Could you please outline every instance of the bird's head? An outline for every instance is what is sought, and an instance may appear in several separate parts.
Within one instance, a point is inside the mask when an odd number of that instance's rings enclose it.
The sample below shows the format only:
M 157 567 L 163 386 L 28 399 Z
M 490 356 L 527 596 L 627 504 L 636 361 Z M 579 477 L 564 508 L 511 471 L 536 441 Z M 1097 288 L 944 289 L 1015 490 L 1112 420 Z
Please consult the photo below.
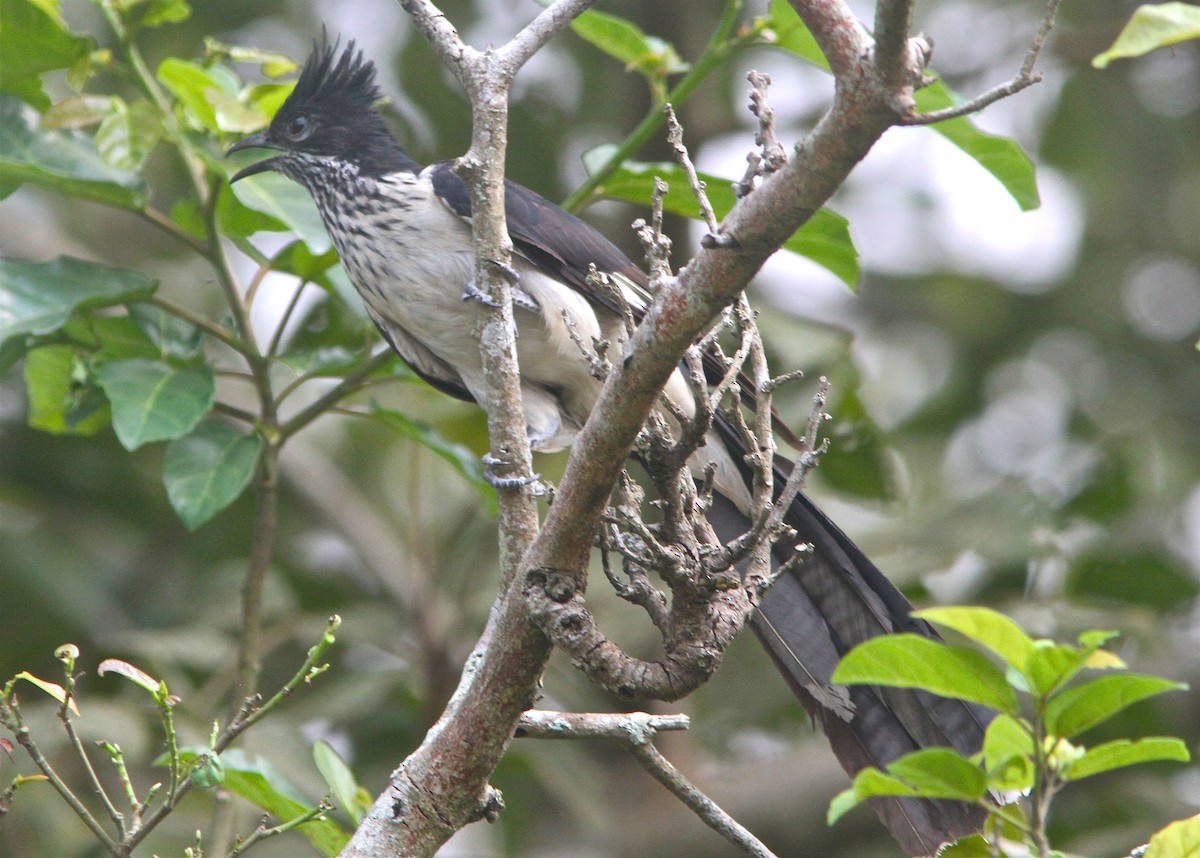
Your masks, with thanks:
M 357 50 L 352 40 L 338 56 L 338 43 L 331 44 L 324 35 L 306 61 L 294 89 L 278 110 L 267 129 L 235 143 L 226 154 L 252 148 L 269 148 L 285 153 L 255 163 L 241 170 L 231 178 L 231 183 L 255 174 L 273 170 L 297 178 L 303 164 L 342 162 L 353 165 L 362 174 L 380 175 L 407 167 L 412 163 L 397 144 L 374 106 L 381 96 L 376 81 L 376 67 Z

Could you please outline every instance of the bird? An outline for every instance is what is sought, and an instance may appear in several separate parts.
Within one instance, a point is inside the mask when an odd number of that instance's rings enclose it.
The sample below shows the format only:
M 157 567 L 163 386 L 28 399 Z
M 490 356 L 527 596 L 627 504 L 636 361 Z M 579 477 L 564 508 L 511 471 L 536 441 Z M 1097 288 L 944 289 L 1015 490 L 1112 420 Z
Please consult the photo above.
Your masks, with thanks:
M 475 285 L 470 191 L 449 160 L 422 166 L 403 149 L 382 118 L 376 66 L 350 40 L 344 49 L 321 34 L 289 94 L 265 129 L 236 142 L 228 152 L 265 148 L 279 152 L 235 172 L 230 182 L 272 170 L 295 181 L 310 193 L 348 275 L 385 340 L 419 377 L 441 392 L 468 402 L 483 402 L 487 393 L 471 299 L 488 301 Z M 931 625 L 911 615 L 912 604 L 807 495 L 799 493 L 783 518 L 811 548 L 802 562 L 789 565 L 763 597 L 749 623 L 791 689 L 825 733 L 841 765 L 852 776 L 866 766 L 883 767 L 906 752 L 946 745 L 966 755 L 978 752 L 993 712 L 977 705 L 908 689 L 834 685 L 829 679 L 840 657 L 857 643 L 877 635 L 905 632 L 940 641 Z M 653 298 L 645 272 L 595 228 L 522 185 L 505 182 L 505 210 L 513 251 L 512 301 L 524 412 L 531 449 L 549 453 L 569 446 L 589 415 L 602 385 L 578 344 L 596 337 L 619 343 L 625 339 L 625 309 L 640 320 Z M 905 798 L 875 798 L 869 802 L 901 847 L 913 855 L 933 855 L 940 845 L 981 829 L 984 813 L 966 802 Z M 716 468 L 714 497 L 708 515 L 719 538 L 730 539 L 747 530 L 751 475 L 741 437 L 718 415 L 700 453 Z M 663 393 L 683 413 L 695 412 L 691 390 L 678 372 L 667 383 Z M 620 290 L 619 299 L 587 276 L 593 267 Z M 785 464 L 776 475 L 777 486 L 786 480 Z

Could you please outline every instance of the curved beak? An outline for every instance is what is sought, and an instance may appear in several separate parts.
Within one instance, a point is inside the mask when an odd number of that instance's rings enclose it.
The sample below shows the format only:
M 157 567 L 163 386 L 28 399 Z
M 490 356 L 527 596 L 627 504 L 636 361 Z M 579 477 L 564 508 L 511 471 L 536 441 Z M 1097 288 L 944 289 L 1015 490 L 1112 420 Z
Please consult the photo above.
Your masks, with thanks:
M 254 148 L 266 148 L 278 150 L 283 148 L 268 139 L 266 132 L 259 132 L 243 139 L 231 146 L 226 152 L 226 156 L 242 150 Z M 273 170 L 276 163 L 284 156 L 275 156 L 249 165 L 235 173 L 230 179 L 231 184 L 249 176 Z

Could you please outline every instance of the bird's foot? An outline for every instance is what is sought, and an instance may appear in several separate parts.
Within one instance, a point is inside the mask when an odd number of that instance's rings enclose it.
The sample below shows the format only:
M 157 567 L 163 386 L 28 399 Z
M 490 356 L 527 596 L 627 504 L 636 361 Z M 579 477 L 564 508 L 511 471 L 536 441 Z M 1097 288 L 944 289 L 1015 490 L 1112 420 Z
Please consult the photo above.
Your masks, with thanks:
M 495 468 L 511 467 L 513 463 L 499 458 L 489 452 L 480 457 L 484 466 L 483 479 L 496 490 L 511 490 L 530 485 L 534 486 L 533 491 L 534 496 L 540 496 L 546 492 L 540 481 L 540 474 L 536 473 L 526 476 L 502 477 L 495 473 Z
M 473 277 L 466 285 L 462 297 L 462 301 L 474 300 L 490 308 L 495 309 L 502 307 L 504 304 L 492 300 L 489 295 L 479 288 L 476 284 Z
M 489 295 L 477 286 L 473 278 L 467 283 L 462 296 L 462 301 L 474 300 L 492 309 L 497 309 L 503 305 L 499 302 L 493 301 Z M 536 299 L 526 291 L 513 284 L 510 288 L 511 298 L 513 306 L 535 313 L 540 312 L 540 307 Z M 514 276 L 518 276 L 514 270 Z

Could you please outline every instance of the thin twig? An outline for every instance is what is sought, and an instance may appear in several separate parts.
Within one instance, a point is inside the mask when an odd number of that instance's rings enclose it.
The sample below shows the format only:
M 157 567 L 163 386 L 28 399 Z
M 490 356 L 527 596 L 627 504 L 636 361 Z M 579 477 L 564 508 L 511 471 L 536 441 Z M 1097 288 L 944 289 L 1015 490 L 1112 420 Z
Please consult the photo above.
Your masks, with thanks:
M 694 785 L 662 755 L 651 742 L 629 743 L 628 749 L 641 766 L 708 825 L 723 837 L 749 855 L 759 858 L 775 858 L 774 854 L 749 831 Z
M 517 738 L 558 739 L 605 738 L 630 743 L 638 743 L 651 740 L 656 732 L 688 730 L 690 724 L 690 718 L 684 714 L 658 715 L 641 712 L 601 713 L 581 713 L 540 710 L 527 710 L 518 721 L 515 734 Z
M 980 111 L 995 102 L 1019 92 L 1043 79 L 1042 73 L 1033 70 L 1053 26 L 1061 0 L 1048 0 L 1042 21 L 1017 74 L 1009 81 L 992 88 L 962 104 L 926 113 L 901 116 L 898 124 L 912 126 L 927 125 L 963 116 Z

